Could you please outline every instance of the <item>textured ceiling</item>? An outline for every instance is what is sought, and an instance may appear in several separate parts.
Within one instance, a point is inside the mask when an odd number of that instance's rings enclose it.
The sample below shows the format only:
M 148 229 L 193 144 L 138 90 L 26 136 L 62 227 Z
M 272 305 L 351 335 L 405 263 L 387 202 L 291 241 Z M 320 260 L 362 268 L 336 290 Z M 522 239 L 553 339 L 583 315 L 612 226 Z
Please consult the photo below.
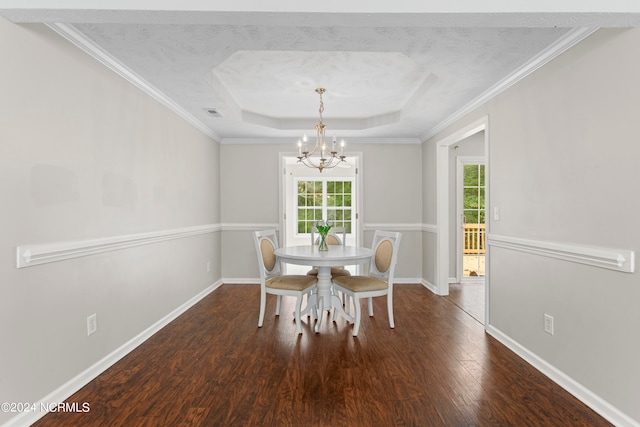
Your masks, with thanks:
M 221 143 L 256 138 L 296 138 L 303 133 L 311 133 L 318 118 L 319 99 L 314 89 L 324 86 L 324 119 L 328 135 L 351 138 L 394 138 L 420 141 L 468 105 L 479 102 L 485 94 L 545 54 L 552 47 L 566 42 L 575 31 L 574 26 L 615 20 L 611 14 L 594 15 L 496 14 L 430 14 L 419 16 L 412 14 L 373 15 L 365 13 L 281 13 L 165 11 L 2 9 L 0 14 L 17 22 L 44 22 L 93 54 L 101 57 L 127 77 L 132 77 Z M 629 18 L 621 13 L 617 22 Z M 209 114 L 209 109 L 216 109 L 217 115 Z
M 417 137 L 520 66 L 566 33 L 568 29 L 525 29 L 367 28 L 302 27 L 134 25 L 107 24 L 76 24 L 75 28 L 213 129 L 221 138 L 296 135 L 313 129 L 318 116 L 319 99 L 314 89 L 326 87 L 324 119 L 330 133 L 336 132 L 343 136 L 389 137 Z M 203 108 L 215 108 L 224 118 L 209 117 Z

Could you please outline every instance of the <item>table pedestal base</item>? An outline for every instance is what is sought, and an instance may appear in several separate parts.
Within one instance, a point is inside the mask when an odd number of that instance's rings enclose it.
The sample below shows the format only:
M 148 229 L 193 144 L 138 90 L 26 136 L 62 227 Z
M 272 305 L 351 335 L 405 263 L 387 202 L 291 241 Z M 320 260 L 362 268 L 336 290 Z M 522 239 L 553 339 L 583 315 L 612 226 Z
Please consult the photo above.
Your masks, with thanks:
M 333 307 L 334 311 L 334 320 L 337 312 L 339 314 L 352 323 L 354 322 L 354 318 L 345 312 L 343 306 L 342 302 L 338 296 L 332 293 L 331 284 L 331 267 L 318 267 L 318 274 L 317 293 L 312 294 L 305 311 L 310 310 L 315 306 L 317 321 L 315 325 L 315 332 L 319 333 L 323 317 L 324 311 L 330 311 Z
M 332 293 L 331 266 L 355 265 L 370 262 L 373 251 L 368 248 L 340 245 L 329 245 L 328 251 L 318 251 L 317 247 L 313 245 L 305 246 L 293 246 L 282 248 L 278 248 L 275 252 L 279 261 L 298 265 L 317 266 L 318 270 L 317 290 L 308 296 L 307 305 L 301 314 L 312 314 L 316 316 L 315 332 L 319 333 L 325 311 L 329 312 L 333 308 L 333 321 L 337 318 L 338 313 L 349 322 L 355 323 L 354 317 L 346 313 L 340 298 Z

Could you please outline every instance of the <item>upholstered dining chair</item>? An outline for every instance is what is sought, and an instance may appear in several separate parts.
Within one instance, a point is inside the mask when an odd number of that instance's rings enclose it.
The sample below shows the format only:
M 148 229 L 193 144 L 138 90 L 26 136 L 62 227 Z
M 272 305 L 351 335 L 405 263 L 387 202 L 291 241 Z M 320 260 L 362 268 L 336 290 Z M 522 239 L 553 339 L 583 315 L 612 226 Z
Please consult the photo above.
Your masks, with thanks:
M 329 231 L 326 239 L 327 245 L 346 245 L 346 228 L 342 227 L 332 227 Z M 331 267 L 331 276 L 348 275 L 352 274 L 343 266 Z M 315 245 L 319 243 L 319 236 L 315 236 L 318 232 L 315 222 L 311 231 L 311 244 Z M 318 276 L 318 269 L 315 267 L 307 272 L 308 275 Z
M 360 298 L 368 298 L 368 306 L 369 316 L 373 316 L 373 308 L 372 297 L 387 295 L 387 306 L 390 328 L 395 328 L 393 313 L 393 283 L 395 266 L 397 261 L 397 254 L 402 233 L 376 230 L 374 234 L 372 246 L 373 252 L 369 265 L 369 275 L 339 276 L 331 279 L 334 289 L 353 299 L 355 314 L 355 321 L 353 331 L 353 337 L 357 336 L 361 321 L 361 315 Z
M 272 294 L 277 296 L 276 309 L 276 315 L 279 316 L 282 296 L 292 296 L 296 297 L 296 304 L 294 314 L 298 335 L 302 333 L 301 322 L 301 308 L 303 295 L 308 294 L 315 290 L 317 282 L 317 277 L 308 275 L 283 275 L 281 265 L 275 253 L 278 246 L 277 236 L 275 230 L 254 231 L 254 240 L 257 256 L 260 275 L 260 309 L 258 327 L 262 327 L 264 318 L 266 303 L 266 294 Z M 309 311 L 314 314 L 314 309 Z

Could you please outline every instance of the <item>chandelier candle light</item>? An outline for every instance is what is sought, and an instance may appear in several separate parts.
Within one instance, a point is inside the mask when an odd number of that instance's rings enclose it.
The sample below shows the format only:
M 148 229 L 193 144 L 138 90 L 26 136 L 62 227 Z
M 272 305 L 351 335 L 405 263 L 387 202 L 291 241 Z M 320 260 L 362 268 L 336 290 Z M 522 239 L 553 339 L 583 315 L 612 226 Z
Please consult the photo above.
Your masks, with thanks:
M 328 150 L 325 139 L 325 126 L 323 122 L 322 114 L 324 110 L 322 95 L 327 91 L 323 88 L 318 88 L 314 91 L 319 94 L 320 98 L 319 117 L 319 122 L 316 126 L 316 141 L 313 149 L 309 152 L 307 146 L 307 134 L 304 135 L 302 141 L 298 139 L 298 161 L 311 168 L 317 168 L 321 172 L 325 169 L 332 168 L 345 161 L 344 150 L 345 141 L 341 139 L 340 148 L 340 154 L 336 150 L 336 137 L 334 136 L 332 142 L 331 151 Z M 320 157 L 315 160 L 311 157 L 318 151 Z

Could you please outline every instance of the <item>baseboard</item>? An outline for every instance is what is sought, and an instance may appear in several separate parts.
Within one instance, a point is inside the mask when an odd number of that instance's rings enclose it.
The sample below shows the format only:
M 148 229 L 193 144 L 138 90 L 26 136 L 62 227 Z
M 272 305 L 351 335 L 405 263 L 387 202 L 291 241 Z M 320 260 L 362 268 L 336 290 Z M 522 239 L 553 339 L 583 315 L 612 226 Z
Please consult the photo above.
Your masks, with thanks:
M 223 284 L 223 280 L 219 280 L 208 287 L 162 318 L 145 330 L 102 359 L 43 398 L 35 404 L 35 408 L 47 407 L 47 404 L 52 403 L 64 402 L 68 398 L 102 373 L 136 348 L 157 332 L 174 320 Z M 7 421 L 2 427 L 24 427 L 29 426 L 48 413 L 37 410 L 33 412 L 24 412 L 17 416 Z
M 437 295 L 438 295 L 438 288 L 427 280 L 422 279 L 420 282 L 420 283 L 433 293 Z
M 537 369 L 604 418 L 616 426 L 640 427 L 640 423 L 619 410 L 584 386 L 576 381 L 523 346 L 491 325 L 486 327 L 486 332 L 514 352 L 528 363 Z
M 422 279 L 420 278 L 394 278 L 393 283 L 395 284 L 393 285 L 411 284 L 415 284 L 422 283 Z
M 225 285 L 232 284 L 230 285 L 241 284 L 260 284 L 260 279 L 258 278 L 225 278 L 221 280 L 223 281 Z
M 225 285 L 248 284 L 260 284 L 260 278 L 225 278 L 221 280 Z M 397 278 L 393 280 L 394 285 L 411 284 L 423 283 L 423 280 L 419 278 Z

